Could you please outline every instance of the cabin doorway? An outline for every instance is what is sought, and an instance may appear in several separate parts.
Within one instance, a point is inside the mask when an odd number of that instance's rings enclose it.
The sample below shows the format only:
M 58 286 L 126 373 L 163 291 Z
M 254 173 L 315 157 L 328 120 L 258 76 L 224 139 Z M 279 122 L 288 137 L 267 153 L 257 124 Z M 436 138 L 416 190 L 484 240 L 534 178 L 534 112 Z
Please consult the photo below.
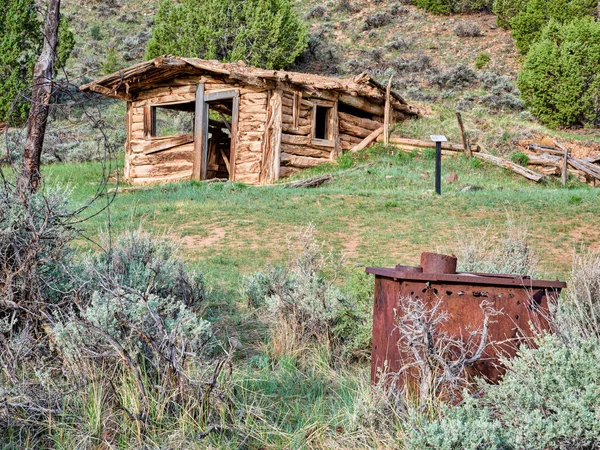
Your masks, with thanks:
M 234 180 L 235 158 L 235 138 L 237 130 L 238 114 L 238 103 L 239 97 L 238 90 L 217 91 L 205 93 L 203 84 L 198 86 L 196 98 L 196 121 L 194 141 L 195 145 L 193 175 L 193 179 L 204 180 L 218 178 L 230 180 Z

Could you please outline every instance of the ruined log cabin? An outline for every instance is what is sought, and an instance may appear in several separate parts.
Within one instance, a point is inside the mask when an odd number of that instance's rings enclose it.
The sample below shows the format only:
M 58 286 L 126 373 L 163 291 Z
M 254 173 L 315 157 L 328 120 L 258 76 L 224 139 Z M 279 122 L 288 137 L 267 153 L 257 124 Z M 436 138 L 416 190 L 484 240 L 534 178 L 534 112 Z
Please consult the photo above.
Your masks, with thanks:
M 221 178 L 252 184 L 268 184 L 302 169 L 328 162 L 360 142 L 383 124 L 387 89 L 365 74 L 347 80 L 308 74 L 268 70 L 199 59 L 164 56 L 134 65 L 81 86 L 80 91 L 97 93 L 127 102 L 127 133 L 125 153 L 125 179 L 133 183 L 161 182 L 188 179 L 199 180 Z M 392 91 L 390 97 L 390 121 L 399 121 L 418 115 L 401 96 Z

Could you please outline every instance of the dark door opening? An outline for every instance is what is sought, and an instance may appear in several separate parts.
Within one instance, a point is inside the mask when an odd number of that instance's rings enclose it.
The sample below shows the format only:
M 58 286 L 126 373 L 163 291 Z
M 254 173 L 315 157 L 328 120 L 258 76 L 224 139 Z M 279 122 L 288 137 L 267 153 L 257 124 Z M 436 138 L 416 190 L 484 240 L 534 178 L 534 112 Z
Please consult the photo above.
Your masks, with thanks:
M 218 178 L 231 179 L 231 163 L 232 115 L 233 101 L 229 99 L 207 102 L 209 109 L 209 115 L 208 134 L 206 179 Z

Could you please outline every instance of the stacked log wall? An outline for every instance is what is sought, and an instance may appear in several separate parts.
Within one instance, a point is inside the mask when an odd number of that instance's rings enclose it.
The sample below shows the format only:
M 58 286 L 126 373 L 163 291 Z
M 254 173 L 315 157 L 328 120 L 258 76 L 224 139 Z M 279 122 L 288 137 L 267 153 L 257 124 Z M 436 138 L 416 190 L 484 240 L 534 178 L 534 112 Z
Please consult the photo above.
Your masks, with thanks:
M 150 136 L 151 118 L 151 107 L 176 103 L 195 102 L 196 87 L 198 83 L 205 83 L 205 92 L 238 89 L 239 95 L 239 115 L 235 149 L 236 149 L 234 176 L 236 180 L 252 184 L 258 183 L 261 160 L 261 146 L 266 116 L 267 91 L 226 82 L 216 77 L 204 76 L 200 77 L 184 77 L 169 81 L 166 85 L 143 91 L 137 94 L 134 101 L 128 102 L 128 138 L 126 144 L 125 178 L 134 183 L 151 183 L 191 179 L 194 147 L 192 134 L 163 137 L 154 137 Z

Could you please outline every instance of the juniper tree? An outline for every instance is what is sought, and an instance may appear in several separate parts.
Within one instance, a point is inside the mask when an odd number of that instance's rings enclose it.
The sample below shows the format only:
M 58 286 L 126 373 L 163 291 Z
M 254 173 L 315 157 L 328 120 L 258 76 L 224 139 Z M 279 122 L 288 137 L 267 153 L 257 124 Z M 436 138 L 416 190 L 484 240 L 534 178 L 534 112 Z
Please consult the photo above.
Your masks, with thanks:
M 272 69 L 282 68 L 292 63 L 304 50 L 308 41 L 307 27 L 292 10 L 289 0 L 184 0 L 176 3 L 171 0 L 163 0 L 159 6 L 151 38 L 146 47 L 146 58 L 152 58 L 165 54 L 233 62 L 241 60 L 251 65 Z

